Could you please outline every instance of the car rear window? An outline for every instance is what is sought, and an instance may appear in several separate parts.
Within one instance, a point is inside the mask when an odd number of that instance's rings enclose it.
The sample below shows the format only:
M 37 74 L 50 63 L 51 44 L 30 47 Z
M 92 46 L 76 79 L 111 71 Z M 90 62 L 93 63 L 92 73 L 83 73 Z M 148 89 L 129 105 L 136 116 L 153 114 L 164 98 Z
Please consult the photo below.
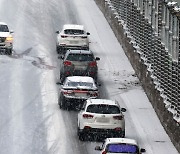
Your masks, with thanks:
M 9 29 L 8 29 L 7 25 L 0 25 L 0 32 L 9 32 Z
M 86 111 L 88 112 L 100 114 L 119 114 L 120 112 L 120 110 L 118 106 L 112 105 L 97 104 L 92 104 L 94 105 L 90 105 L 88 106 Z
M 71 29 L 68 29 L 64 30 L 65 35 L 66 34 L 75 35 L 80 35 L 84 34 L 84 31 L 83 30 Z
M 70 61 L 93 61 L 94 59 L 93 55 L 91 54 L 69 54 L 66 59 Z
M 73 87 L 84 86 L 89 87 L 93 87 L 93 83 L 87 82 L 67 82 L 67 85 Z
M 124 144 L 109 144 L 107 147 L 107 151 L 111 153 L 127 153 L 138 154 L 138 147 L 136 145 Z

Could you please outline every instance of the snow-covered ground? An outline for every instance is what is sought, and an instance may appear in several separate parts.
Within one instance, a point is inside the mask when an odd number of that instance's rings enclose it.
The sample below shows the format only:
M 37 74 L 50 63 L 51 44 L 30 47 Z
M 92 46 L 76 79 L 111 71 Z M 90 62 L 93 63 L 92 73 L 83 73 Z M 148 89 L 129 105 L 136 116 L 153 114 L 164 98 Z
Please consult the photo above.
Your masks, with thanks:
M 0 109 L 0 154 L 71 154 L 99 154 L 93 148 L 102 143 L 90 142 L 83 142 L 79 141 L 76 134 L 77 120 L 77 111 L 66 111 L 60 110 L 57 103 L 59 86 L 55 84 L 59 79 L 59 61 L 58 56 L 55 50 L 55 42 L 56 38 L 55 31 L 61 29 L 63 24 L 70 23 L 77 23 L 84 24 L 86 28 L 91 34 L 90 36 L 91 44 L 90 48 L 94 51 L 95 55 L 102 59 L 98 62 L 99 70 L 99 80 L 101 84 L 100 91 L 102 98 L 107 98 L 119 100 L 120 106 L 128 108 L 125 114 L 126 126 L 126 136 L 137 140 L 141 146 L 147 150 L 146 154 L 178 154 L 166 133 L 161 125 L 136 76 L 133 69 L 105 19 L 93 0 L 21 0 L 0 0 L 0 20 L 7 22 L 10 28 L 14 30 L 14 46 L 15 52 L 13 56 L 0 55 L 0 100 L 1 104 Z

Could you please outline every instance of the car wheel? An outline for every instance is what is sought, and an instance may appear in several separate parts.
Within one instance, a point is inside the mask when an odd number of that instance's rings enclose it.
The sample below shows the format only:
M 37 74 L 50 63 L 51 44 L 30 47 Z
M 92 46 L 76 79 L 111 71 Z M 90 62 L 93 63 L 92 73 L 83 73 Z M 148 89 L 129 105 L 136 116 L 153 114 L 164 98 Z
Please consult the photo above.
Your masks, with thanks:
M 6 48 L 6 54 L 8 55 L 12 55 L 12 48 L 8 48 L 7 50 Z
M 123 139 L 125 136 L 125 131 L 122 131 L 121 136 Z
M 60 49 L 59 46 L 56 45 L 56 50 L 58 55 L 60 53 Z
M 85 136 L 83 132 L 79 130 L 81 129 L 78 127 L 77 130 L 77 134 L 80 141 L 85 141 Z
M 63 110 L 67 109 L 66 103 L 64 97 L 59 97 L 59 102 L 58 102 L 60 109 L 65 109 Z
M 61 75 L 60 73 L 60 82 L 63 83 L 65 79 L 64 75 Z

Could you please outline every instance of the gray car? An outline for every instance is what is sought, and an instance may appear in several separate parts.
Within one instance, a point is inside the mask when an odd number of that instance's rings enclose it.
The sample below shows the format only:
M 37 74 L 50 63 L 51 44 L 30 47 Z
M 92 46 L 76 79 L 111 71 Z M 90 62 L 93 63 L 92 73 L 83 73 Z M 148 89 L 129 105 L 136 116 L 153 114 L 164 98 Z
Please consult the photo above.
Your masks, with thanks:
M 63 60 L 61 64 L 60 73 L 60 79 L 62 83 L 66 77 L 71 76 L 89 76 L 97 80 L 97 72 L 98 70 L 97 63 L 96 61 L 101 59 L 98 57 L 94 57 L 93 52 L 89 50 L 68 50 L 65 55 L 61 57 Z

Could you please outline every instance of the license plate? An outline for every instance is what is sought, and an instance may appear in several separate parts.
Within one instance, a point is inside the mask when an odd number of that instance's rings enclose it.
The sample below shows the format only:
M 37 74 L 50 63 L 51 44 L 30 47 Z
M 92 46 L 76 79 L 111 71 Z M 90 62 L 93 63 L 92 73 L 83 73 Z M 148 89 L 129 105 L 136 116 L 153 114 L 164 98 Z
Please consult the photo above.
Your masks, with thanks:
M 78 41 L 69 41 L 70 44 L 78 44 Z
M 99 118 L 95 121 L 102 123 L 108 123 L 109 121 L 109 119 L 105 118 Z
M 80 97 L 86 97 L 87 95 L 87 93 L 75 93 L 75 96 Z

